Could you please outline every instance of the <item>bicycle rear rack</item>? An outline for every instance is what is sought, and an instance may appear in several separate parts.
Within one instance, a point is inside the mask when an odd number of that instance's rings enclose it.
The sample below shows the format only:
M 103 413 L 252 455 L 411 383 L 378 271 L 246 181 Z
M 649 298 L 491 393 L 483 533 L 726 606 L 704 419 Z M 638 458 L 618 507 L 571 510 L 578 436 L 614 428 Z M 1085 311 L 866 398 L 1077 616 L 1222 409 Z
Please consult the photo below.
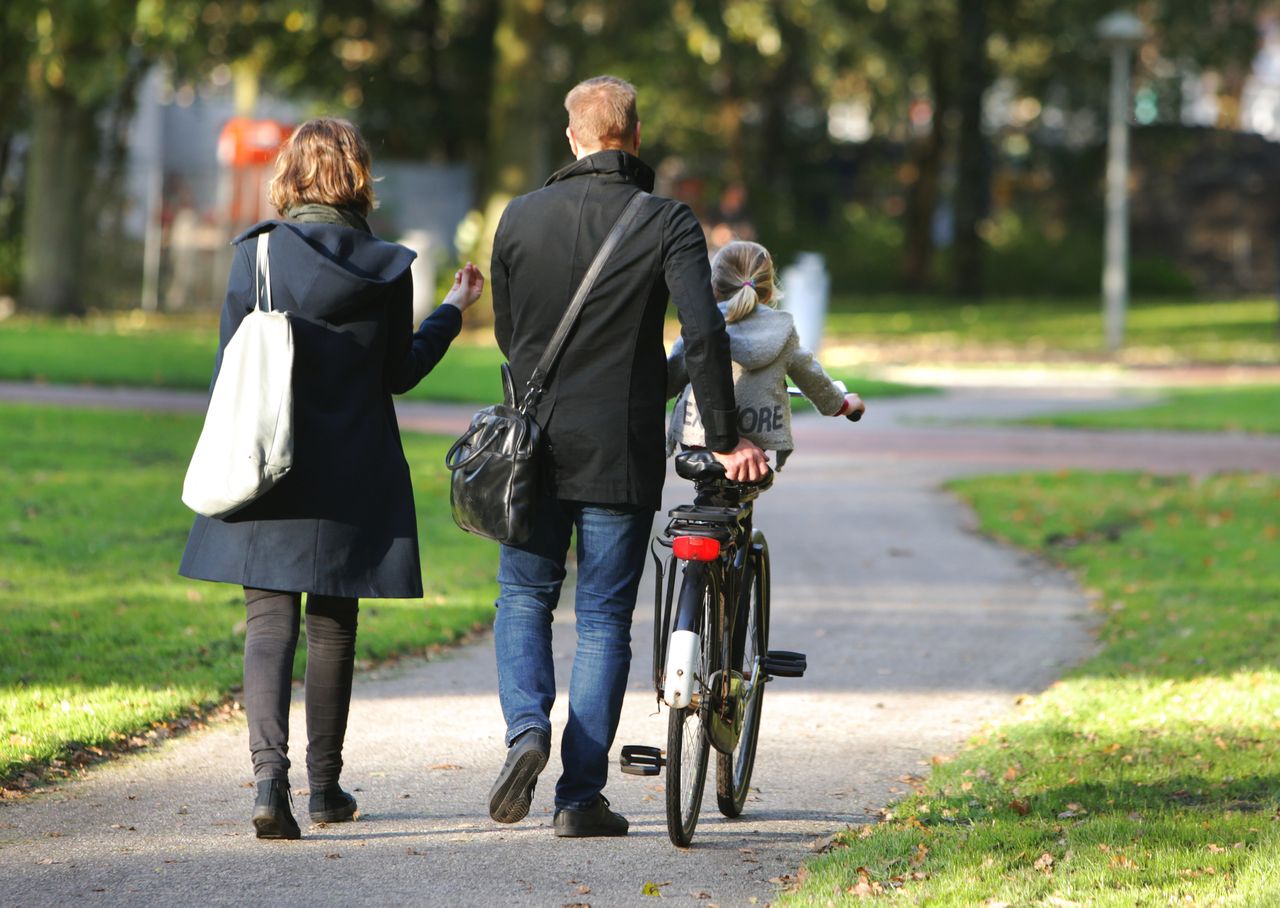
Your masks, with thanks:
M 633 775 L 646 776 L 655 776 L 659 774 L 666 763 L 663 751 L 656 747 L 641 745 L 626 745 L 621 748 L 620 763 L 622 772 Z
M 779 677 L 802 677 L 807 669 L 807 659 L 805 654 L 791 651 L 779 650 L 769 650 L 763 661 L 763 668 L 768 675 Z

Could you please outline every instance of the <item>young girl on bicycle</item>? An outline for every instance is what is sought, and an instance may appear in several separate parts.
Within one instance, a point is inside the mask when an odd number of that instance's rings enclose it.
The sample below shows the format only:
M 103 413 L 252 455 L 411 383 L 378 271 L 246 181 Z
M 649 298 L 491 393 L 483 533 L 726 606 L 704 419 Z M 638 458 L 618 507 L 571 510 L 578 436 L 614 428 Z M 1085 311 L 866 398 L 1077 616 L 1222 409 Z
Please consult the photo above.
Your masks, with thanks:
M 801 345 L 790 314 L 774 309 L 778 298 L 774 266 L 768 251 L 757 242 L 733 241 L 719 250 L 712 260 L 712 285 L 727 325 L 733 363 L 739 434 L 764 449 L 776 452 L 779 470 L 793 449 L 790 406 L 784 378 L 789 377 L 822 415 L 842 416 L 866 410 L 858 394 L 843 393 L 809 351 Z M 705 436 L 685 365 L 682 340 L 677 341 L 668 359 L 668 397 L 679 395 L 672 415 L 668 437 L 668 454 L 680 447 L 702 447 Z

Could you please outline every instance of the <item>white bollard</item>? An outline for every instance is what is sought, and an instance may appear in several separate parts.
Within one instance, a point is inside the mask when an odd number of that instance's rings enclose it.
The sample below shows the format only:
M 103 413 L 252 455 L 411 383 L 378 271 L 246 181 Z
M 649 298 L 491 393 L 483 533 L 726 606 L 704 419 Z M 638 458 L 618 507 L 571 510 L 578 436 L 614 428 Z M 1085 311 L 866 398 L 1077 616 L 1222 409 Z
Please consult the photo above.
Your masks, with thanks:
M 797 255 L 795 263 L 783 269 L 780 276 L 782 293 L 781 308 L 792 315 L 801 344 L 812 352 L 817 353 L 821 344 L 830 291 L 830 281 L 822 255 L 818 253 L 804 252 Z

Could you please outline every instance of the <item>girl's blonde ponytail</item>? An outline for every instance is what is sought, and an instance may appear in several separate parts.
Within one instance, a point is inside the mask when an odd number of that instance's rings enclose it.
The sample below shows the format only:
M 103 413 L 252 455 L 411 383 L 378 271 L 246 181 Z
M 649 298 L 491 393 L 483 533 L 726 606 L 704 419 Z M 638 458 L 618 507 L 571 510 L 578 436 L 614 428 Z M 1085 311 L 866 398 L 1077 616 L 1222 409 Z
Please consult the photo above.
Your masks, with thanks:
M 749 316 L 759 304 L 775 306 L 778 295 L 773 264 L 767 250 L 758 243 L 746 241 L 734 241 L 721 248 L 714 257 L 712 263 L 712 285 L 717 301 L 727 304 L 725 320 L 731 324 Z

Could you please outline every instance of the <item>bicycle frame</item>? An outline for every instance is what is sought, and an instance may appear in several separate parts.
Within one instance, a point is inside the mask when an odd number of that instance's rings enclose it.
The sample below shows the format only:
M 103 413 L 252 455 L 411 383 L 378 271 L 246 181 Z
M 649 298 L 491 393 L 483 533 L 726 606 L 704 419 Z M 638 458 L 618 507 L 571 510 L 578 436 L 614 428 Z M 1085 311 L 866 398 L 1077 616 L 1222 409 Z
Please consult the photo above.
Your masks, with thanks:
M 762 676 L 758 665 L 753 666 L 753 677 L 748 684 L 739 673 L 727 669 L 745 644 L 746 624 L 742 621 L 754 571 L 762 571 L 763 535 L 751 528 L 752 506 L 749 501 L 729 507 L 701 504 L 672 511 L 667 529 L 650 544 L 656 571 L 653 676 L 658 699 L 672 709 L 692 707 L 703 711 L 711 743 L 720 752 L 731 753 L 737 742 L 749 697 Z M 676 553 L 677 540 L 693 536 L 718 540 L 720 549 L 713 560 L 679 558 Z M 698 677 L 696 669 L 708 632 L 719 637 L 711 651 L 719 655 L 714 664 L 707 666 L 709 677 Z M 676 561 L 681 562 L 687 582 L 682 585 L 679 601 L 675 601 Z M 701 594 L 704 577 L 711 596 L 709 607 Z

